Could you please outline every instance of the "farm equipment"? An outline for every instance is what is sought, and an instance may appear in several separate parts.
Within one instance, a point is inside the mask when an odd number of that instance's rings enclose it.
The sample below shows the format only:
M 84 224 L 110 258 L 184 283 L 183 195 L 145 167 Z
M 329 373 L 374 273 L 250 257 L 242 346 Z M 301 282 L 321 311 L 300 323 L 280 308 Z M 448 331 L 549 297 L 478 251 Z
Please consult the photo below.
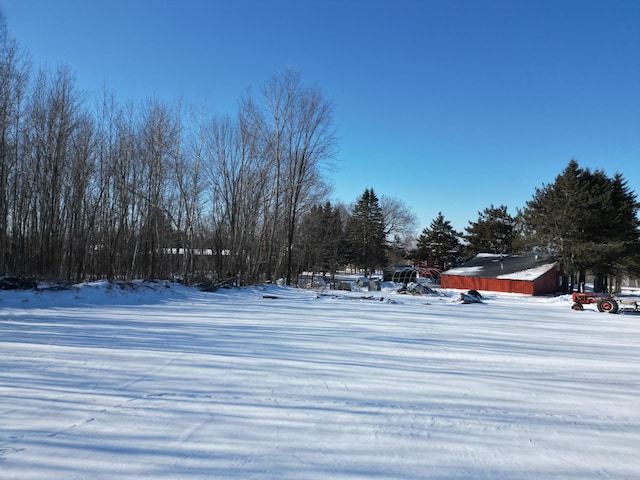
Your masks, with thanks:
M 640 299 L 616 296 L 611 294 L 601 294 L 597 295 L 593 293 L 578 293 L 576 292 L 572 294 L 572 309 L 578 311 L 584 310 L 584 305 L 591 304 L 596 304 L 598 311 L 602 312 L 615 313 L 619 311 L 627 311 L 640 312 Z

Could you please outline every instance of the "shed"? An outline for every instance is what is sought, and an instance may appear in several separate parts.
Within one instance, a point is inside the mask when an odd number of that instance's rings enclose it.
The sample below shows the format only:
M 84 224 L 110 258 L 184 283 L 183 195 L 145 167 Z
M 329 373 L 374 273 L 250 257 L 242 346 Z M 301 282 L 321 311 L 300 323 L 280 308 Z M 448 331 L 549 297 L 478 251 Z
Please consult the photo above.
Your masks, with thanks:
M 441 288 L 446 288 L 503 292 L 537 295 L 552 294 L 558 292 L 560 275 L 555 260 L 548 257 L 490 254 L 479 254 L 461 266 L 442 272 L 441 277 Z

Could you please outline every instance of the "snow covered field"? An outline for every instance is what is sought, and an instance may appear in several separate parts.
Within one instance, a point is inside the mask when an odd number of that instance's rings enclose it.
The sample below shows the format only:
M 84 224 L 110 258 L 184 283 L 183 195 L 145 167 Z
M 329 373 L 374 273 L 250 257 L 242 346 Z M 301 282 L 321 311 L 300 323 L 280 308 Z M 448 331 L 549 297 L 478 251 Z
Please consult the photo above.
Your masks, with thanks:
M 444 297 L 398 295 L 394 290 L 317 296 L 315 292 L 271 286 L 205 293 L 179 286 L 140 285 L 133 291 L 96 283 L 66 292 L 0 292 L 0 479 L 80 479 L 546 479 L 640 479 L 640 314 L 609 315 L 590 309 L 575 313 L 568 297 L 542 298 L 488 294 L 482 304 L 456 304 L 454 293 Z

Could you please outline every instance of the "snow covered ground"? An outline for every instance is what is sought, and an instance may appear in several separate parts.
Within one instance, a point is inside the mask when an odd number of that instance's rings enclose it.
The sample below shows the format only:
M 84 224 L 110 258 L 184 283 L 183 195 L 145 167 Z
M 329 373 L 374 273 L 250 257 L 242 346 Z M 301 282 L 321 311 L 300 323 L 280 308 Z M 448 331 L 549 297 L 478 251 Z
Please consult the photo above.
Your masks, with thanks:
M 393 290 L 328 294 L 270 286 L 205 293 L 179 286 L 140 285 L 134 290 L 95 284 L 63 292 L 0 292 L 0 478 L 7 479 L 409 479 L 637 479 L 640 475 L 640 314 L 603 314 L 588 306 L 584 312 L 572 311 L 569 297 L 545 298 L 488 294 L 482 304 L 459 304 L 454 293 L 442 297 L 399 295 Z

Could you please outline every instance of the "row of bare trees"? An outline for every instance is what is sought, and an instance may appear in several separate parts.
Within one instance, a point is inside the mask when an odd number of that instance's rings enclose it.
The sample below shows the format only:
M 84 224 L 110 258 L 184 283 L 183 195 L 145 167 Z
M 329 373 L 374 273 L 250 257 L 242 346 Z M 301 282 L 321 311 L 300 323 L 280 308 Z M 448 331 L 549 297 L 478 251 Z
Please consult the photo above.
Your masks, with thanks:
M 79 89 L 69 68 L 62 65 L 53 72 L 35 68 L 4 28 L 0 40 L 0 273 L 77 281 L 101 278 L 114 279 L 182 277 L 186 280 L 205 277 L 248 283 L 283 277 L 290 280 L 297 269 L 296 237 L 302 217 L 314 204 L 323 203 L 329 190 L 324 178 L 336 144 L 331 105 L 318 87 L 305 87 L 298 72 L 288 69 L 269 78 L 256 96 L 249 91 L 239 100 L 236 115 L 204 114 L 153 98 L 122 103 L 109 91 L 90 96 Z

